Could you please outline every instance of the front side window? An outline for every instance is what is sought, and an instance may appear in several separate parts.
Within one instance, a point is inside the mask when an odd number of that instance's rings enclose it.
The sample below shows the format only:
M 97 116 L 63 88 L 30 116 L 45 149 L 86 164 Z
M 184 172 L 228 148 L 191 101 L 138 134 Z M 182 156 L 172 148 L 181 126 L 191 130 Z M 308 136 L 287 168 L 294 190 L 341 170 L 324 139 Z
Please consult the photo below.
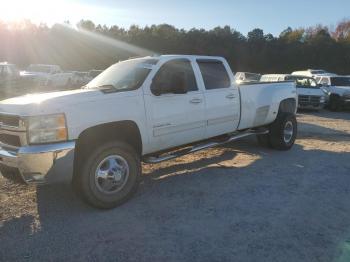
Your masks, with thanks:
M 118 63 L 111 66 L 104 71 L 95 78 L 84 87 L 87 88 L 111 88 L 117 91 L 122 91 L 133 90 L 137 89 L 141 86 L 152 69 L 152 65 L 147 63 L 147 59 L 137 59 L 133 60 L 129 60 Z
M 197 91 L 198 87 L 192 66 L 190 61 L 186 59 L 175 59 L 177 60 L 172 60 L 163 64 L 153 79 L 152 84 L 151 90 L 154 95 L 157 95 L 171 93 L 177 93 L 176 88 L 177 88 L 176 84 L 178 76 L 183 79 L 183 85 L 182 89 L 186 91 L 186 92 Z
M 206 89 L 209 90 L 216 89 L 227 88 L 231 86 L 231 82 L 228 74 L 226 69 L 224 65 L 221 61 L 215 60 L 197 60 L 203 79 L 205 86 Z

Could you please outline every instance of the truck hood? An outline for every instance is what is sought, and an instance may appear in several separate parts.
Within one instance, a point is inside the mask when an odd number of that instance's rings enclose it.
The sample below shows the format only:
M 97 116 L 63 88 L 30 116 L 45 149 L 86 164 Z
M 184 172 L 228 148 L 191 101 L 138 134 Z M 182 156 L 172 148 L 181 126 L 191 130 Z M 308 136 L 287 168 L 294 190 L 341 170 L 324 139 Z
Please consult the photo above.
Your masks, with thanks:
M 24 116 L 36 115 L 41 114 L 51 114 L 55 113 L 64 112 L 65 107 L 70 106 L 76 105 L 83 102 L 92 101 L 103 95 L 103 93 L 98 90 L 94 89 L 79 89 L 75 90 L 55 92 L 35 94 L 31 94 L 13 98 L 7 99 L 0 102 L 0 112 L 14 114 Z

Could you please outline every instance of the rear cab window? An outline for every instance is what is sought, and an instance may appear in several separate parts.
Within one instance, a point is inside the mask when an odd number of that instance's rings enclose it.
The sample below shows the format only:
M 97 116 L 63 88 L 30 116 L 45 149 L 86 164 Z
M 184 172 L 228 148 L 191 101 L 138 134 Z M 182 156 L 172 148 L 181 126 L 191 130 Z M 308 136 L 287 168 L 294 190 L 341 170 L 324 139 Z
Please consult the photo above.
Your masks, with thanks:
M 204 83 L 206 91 L 207 90 L 212 90 L 216 89 L 229 88 L 231 85 L 231 81 L 225 66 L 224 66 L 223 62 L 219 60 L 209 59 L 197 59 L 197 61 Z

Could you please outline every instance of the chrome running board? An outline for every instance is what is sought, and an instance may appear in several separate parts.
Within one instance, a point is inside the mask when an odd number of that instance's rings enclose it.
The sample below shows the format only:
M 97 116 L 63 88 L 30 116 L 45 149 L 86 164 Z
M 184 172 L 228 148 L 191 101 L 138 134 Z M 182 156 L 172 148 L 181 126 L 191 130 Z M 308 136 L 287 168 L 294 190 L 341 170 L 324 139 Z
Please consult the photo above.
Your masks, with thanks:
M 215 141 L 203 144 L 199 144 L 173 153 L 165 153 L 159 156 L 147 156 L 143 158 L 143 162 L 151 164 L 154 164 L 166 161 L 199 151 L 210 148 L 226 144 L 239 139 L 242 138 L 253 135 L 259 135 L 268 134 L 270 130 L 263 128 L 265 129 L 254 130 L 250 130 L 238 133 L 231 136 L 226 139 L 227 140 L 221 141 Z

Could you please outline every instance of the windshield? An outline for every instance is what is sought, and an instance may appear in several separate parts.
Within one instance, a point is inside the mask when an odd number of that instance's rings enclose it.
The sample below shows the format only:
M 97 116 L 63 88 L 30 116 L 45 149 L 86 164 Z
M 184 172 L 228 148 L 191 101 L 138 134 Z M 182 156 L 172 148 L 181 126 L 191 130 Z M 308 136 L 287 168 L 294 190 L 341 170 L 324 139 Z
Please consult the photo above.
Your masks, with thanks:
M 323 70 L 313 70 L 312 69 L 311 74 L 316 75 L 320 74 L 324 74 L 327 72 Z
M 331 85 L 334 86 L 350 86 L 350 77 L 332 77 L 331 80 Z
M 296 83 L 296 87 L 299 88 L 318 88 L 318 87 L 317 83 L 315 79 L 309 77 L 295 76 L 289 76 L 285 78 L 287 79 L 285 80 L 294 80 Z
M 113 65 L 104 71 L 89 83 L 85 88 L 95 88 L 112 87 L 118 90 L 131 90 L 139 88 L 142 84 L 148 75 L 151 70 L 153 65 L 155 64 L 154 59 L 138 59 L 134 60 L 129 60 L 117 63 Z
M 31 72 L 35 72 L 50 73 L 51 69 L 52 68 L 48 66 L 36 65 L 30 65 L 27 70 L 27 71 Z

